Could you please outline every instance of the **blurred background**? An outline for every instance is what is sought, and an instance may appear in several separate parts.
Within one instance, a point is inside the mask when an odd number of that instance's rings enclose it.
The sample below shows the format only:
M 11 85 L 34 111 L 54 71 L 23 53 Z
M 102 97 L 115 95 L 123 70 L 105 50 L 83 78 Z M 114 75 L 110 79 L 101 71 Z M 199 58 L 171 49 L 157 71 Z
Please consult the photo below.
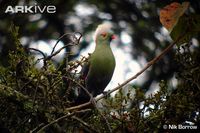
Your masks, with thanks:
M 156 56 L 166 47 L 172 42 L 166 29 L 162 27 L 159 21 L 159 9 L 174 1 L 168 0 L 169 1 L 160 0 L 103 0 L 99 1 L 95 0 L 56 0 L 52 1 L 48 0 L 10 0 L 12 1 L 4 0 L 0 0 L 0 65 L 6 67 L 8 64 L 8 51 L 16 49 L 9 34 L 9 28 L 13 22 L 19 29 L 21 43 L 26 47 L 30 47 L 39 49 L 45 52 L 47 55 L 50 54 L 53 47 L 59 37 L 66 33 L 82 32 L 83 36 L 79 45 L 67 48 L 54 58 L 57 63 L 61 62 L 67 52 L 71 52 L 70 60 L 78 59 L 82 55 L 86 56 L 94 50 L 93 33 L 98 25 L 105 22 L 112 23 L 117 39 L 113 40 L 111 46 L 116 59 L 117 66 L 112 80 L 107 89 L 111 89 L 132 76 L 141 69 L 142 69 L 145 64 Z M 172 87 L 176 85 L 176 80 L 174 73 L 178 70 L 174 58 L 174 51 L 172 50 L 157 63 L 155 64 L 136 80 L 131 83 L 131 84 L 144 90 L 148 94 L 156 90 L 159 81 L 164 80 L 168 81 L 170 86 Z M 38 13 L 34 14 L 28 13 L 25 14 L 21 13 L 5 13 L 7 6 L 26 5 L 36 5 L 43 7 L 44 6 L 52 5 L 56 6 L 56 13 L 52 14 L 44 13 L 42 14 Z M 191 6 L 189 10 L 196 13 L 200 13 L 200 1 L 196 0 L 191 0 Z M 61 47 L 69 42 L 69 38 L 63 38 L 59 43 L 57 48 Z M 194 44 L 200 43 L 194 38 Z M 37 59 L 42 55 L 35 55 Z

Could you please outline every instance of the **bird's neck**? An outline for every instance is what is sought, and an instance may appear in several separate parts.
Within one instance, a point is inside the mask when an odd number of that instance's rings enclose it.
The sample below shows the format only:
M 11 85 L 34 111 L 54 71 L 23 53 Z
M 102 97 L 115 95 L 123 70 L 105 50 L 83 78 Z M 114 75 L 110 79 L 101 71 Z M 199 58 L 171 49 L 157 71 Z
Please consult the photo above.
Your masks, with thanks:
M 95 49 L 109 48 L 110 48 L 110 41 L 106 40 L 101 40 L 103 41 L 96 41 L 96 48 Z

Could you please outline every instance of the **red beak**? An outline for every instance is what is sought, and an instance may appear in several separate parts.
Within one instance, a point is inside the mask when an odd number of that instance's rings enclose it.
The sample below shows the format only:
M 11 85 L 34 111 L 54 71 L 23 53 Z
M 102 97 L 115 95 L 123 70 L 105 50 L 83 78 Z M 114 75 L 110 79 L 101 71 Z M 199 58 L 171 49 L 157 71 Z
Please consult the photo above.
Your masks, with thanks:
M 116 39 L 117 38 L 116 35 L 112 35 L 111 38 L 112 39 Z

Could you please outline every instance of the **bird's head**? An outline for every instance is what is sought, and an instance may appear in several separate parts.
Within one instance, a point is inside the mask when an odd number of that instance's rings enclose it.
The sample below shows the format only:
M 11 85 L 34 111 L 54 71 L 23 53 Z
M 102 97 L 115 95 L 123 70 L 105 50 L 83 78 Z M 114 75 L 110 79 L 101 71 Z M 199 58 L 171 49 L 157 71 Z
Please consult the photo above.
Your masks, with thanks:
M 110 42 L 111 40 L 115 38 L 113 31 L 110 29 L 112 29 L 112 25 L 108 23 L 104 23 L 106 24 L 102 24 L 98 26 L 95 32 L 94 39 L 97 44 L 99 40 L 100 41 L 103 42 L 101 41 L 106 41 Z

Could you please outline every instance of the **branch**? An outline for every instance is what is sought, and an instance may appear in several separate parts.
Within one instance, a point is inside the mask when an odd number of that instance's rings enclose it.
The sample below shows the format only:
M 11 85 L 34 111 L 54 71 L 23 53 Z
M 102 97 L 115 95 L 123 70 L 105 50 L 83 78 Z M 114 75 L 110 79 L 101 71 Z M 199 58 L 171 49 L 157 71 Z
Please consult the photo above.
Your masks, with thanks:
M 41 59 L 45 59 L 46 58 L 46 54 L 45 56 L 44 52 L 41 51 L 41 50 L 33 48 L 28 48 L 28 50 L 36 51 L 40 53 L 43 57 L 44 58 L 38 59 L 37 58 L 36 64 L 38 60 L 39 62 Z M 46 65 L 46 61 L 44 60 L 43 61 L 44 65 Z
M 44 58 L 46 58 L 46 56 L 41 50 L 33 48 L 28 48 L 28 50 L 31 50 L 39 52 L 43 57 Z
M 46 68 L 47 63 L 46 62 L 51 59 L 52 59 L 52 57 L 56 56 L 58 54 L 64 49 L 70 46 L 78 45 L 80 42 L 81 37 L 82 39 L 82 34 L 80 32 L 76 32 L 75 33 L 74 32 L 72 36 L 73 38 L 72 42 L 66 45 L 65 45 L 56 51 L 55 50 L 56 47 L 59 42 L 64 36 L 71 35 L 70 33 L 67 33 L 63 35 L 59 38 L 58 39 L 55 45 L 54 46 L 52 51 L 50 55 L 44 58 L 43 57 L 44 64 L 43 68 Z M 79 37 L 76 37 L 76 34 L 78 33 L 79 35 Z
M 74 116 L 71 118 L 76 120 L 89 129 L 93 131 L 91 132 L 94 132 L 101 133 L 95 129 L 88 124 L 84 121 L 77 117 Z
M 95 107 L 99 113 L 100 115 L 104 120 L 109 131 L 109 133 L 112 133 L 113 132 L 111 128 L 110 124 L 107 119 L 97 107 L 96 105 Z
M 93 99 L 93 97 L 91 93 L 82 85 L 77 81 L 68 77 L 64 76 L 62 77 L 70 80 L 75 83 L 80 87 L 82 88 L 80 89 L 83 89 L 90 98 L 91 99 Z
M 161 59 L 171 48 L 173 48 L 174 45 L 182 39 L 185 35 L 186 34 L 183 34 L 180 36 L 172 43 L 167 47 L 157 56 L 147 63 L 146 66 L 132 77 L 128 79 L 118 86 L 109 91 L 108 92 L 108 93 L 97 98 L 94 99 L 97 101 L 103 98 L 109 94 L 110 94 L 115 91 L 118 90 L 123 89 L 121 88 L 130 82 L 135 79 L 148 69 L 150 67 Z
M 50 59 L 60 53 L 61 51 L 69 46 L 71 46 L 71 44 L 67 44 L 69 45 L 66 45 L 61 48 L 54 53 L 53 53 L 45 58 L 44 57 L 44 61 L 50 60 Z
M 76 111 L 71 113 L 67 113 L 67 114 L 61 117 L 60 117 L 57 119 L 42 127 L 37 133 L 42 133 L 42 131 L 43 131 L 47 128 L 54 124 L 59 122 L 59 121 L 71 116 L 72 116 L 77 113 L 81 113 L 89 111 L 91 111 L 91 109 L 84 109 L 86 110 Z M 32 133 L 33 129 L 32 131 L 29 132 Z M 34 128 L 34 130 L 35 130 L 35 129 Z
M 57 45 L 63 37 L 68 36 L 66 35 L 71 35 L 71 33 L 65 33 L 65 34 L 58 38 L 57 41 L 52 50 L 51 55 L 53 54 Z
M 172 48 L 173 48 L 173 46 L 183 38 L 186 34 L 185 32 L 184 34 L 183 34 L 180 36 L 172 43 L 166 48 L 157 56 L 151 60 L 151 61 L 146 64 L 146 66 L 132 77 L 128 79 L 118 86 L 107 92 L 108 93 L 97 98 L 94 99 L 97 101 L 98 101 L 103 98 L 115 91 L 118 90 L 122 89 L 122 87 L 129 83 L 131 81 L 135 79 L 148 69 L 150 67 L 158 61 Z M 93 103 L 90 100 L 89 102 L 76 106 L 68 108 L 65 111 L 69 112 L 67 111 L 76 110 L 82 108 L 91 104 Z
M 43 126 L 44 126 L 44 123 L 39 124 L 36 128 L 35 128 L 28 133 L 34 133 Z
M 59 38 L 58 39 L 55 45 L 54 46 L 50 56 L 49 56 L 43 60 L 48 60 L 52 58 L 54 56 L 60 53 L 63 49 L 68 47 L 69 46 L 78 45 L 80 42 L 81 37 L 82 39 L 82 34 L 79 32 L 76 32 L 72 34 L 68 33 L 66 33 Z M 66 35 L 71 35 L 73 37 L 72 40 L 73 38 L 72 43 L 70 43 L 64 46 L 58 50 L 54 53 L 56 47 L 60 40 L 65 36 L 68 36 Z M 78 33 L 80 36 L 78 37 L 76 37 L 76 34 Z
M 48 56 L 45 55 L 41 50 L 33 48 L 27 48 L 30 50 L 36 51 L 40 53 L 41 55 L 42 53 L 43 58 L 39 59 L 39 60 L 43 59 L 44 65 L 44 69 L 47 64 L 46 61 L 51 59 L 53 57 L 60 53 L 62 50 L 70 46 L 78 45 L 79 44 L 82 37 L 82 34 L 80 32 L 76 32 L 72 34 L 70 33 L 66 33 L 60 37 L 58 39 L 52 50 L 51 54 Z M 66 45 L 65 45 L 56 51 L 55 50 L 55 49 L 57 45 L 63 37 L 68 36 L 68 35 L 72 36 L 72 42 Z M 80 34 L 79 35 L 77 38 L 76 34 Z
M 75 43 L 77 46 L 77 43 L 78 45 L 82 36 L 83 35 L 79 32 L 74 32 L 76 33 L 73 33 L 73 40 L 74 38 L 76 42 L 72 42 Z M 72 35 L 71 33 L 65 33 L 65 34 L 58 38 L 58 39 L 52 50 L 51 55 L 53 54 L 57 45 L 62 38 L 69 35 Z M 75 35 L 77 33 L 81 36 L 77 39 Z

